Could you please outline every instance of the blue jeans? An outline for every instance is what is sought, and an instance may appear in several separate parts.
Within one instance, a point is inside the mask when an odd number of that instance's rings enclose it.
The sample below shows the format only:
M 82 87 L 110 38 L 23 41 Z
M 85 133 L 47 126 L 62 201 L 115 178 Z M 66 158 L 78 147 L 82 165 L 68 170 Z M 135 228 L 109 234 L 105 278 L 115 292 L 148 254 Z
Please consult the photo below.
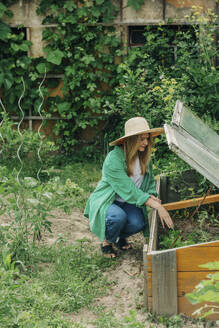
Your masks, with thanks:
M 143 230 L 146 224 L 145 221 L 142 209 L 137 207 L 132 204 L 115 201 L 112 205 L 110 205 L 107 211 L 106 216 L 106 229 L 105 236 L 107 241 L 111 243 L 115 243 L 118 237 L 126 238 Z

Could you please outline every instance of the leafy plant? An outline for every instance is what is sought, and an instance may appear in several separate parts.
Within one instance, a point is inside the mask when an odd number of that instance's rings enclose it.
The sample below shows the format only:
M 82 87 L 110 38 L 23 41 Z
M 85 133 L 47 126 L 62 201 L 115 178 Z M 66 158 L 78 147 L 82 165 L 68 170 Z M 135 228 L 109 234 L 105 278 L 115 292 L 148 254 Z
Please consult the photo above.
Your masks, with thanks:
M 128 328 L 128 327 L 133 328 L 131 327 L 136 328 L 143 328 L 145 327 L 145 323 L 142 323 L 138 321 L 136 316 L 137 316 L 136 310 L 130 310 L 129 313 L 129 315 L 125 317 L 124 322 L 125 320 L 126 326 Z
M 44 183 L 31 177 L 27 177 L 17 180 L 16 173 L 9 175 L 7 170 L 5 168 L 1 168 L 0 173 L 1 171 L 1 214 L 7 212 L 7 214 L 11 220 L 11 223 L 8 228 L 1 231 L 0 244 L 4 245 L 6 244 L 8 248 L 8 252 L 14 260 L 18 261 L 19 260 L 24 261 L 24 263 L 29 262 L 31 257 L 32 247 L 35 242 L 40 240 L 44 231 L 51 231 L 52 221 L 48 219 L 53 217 L 51 211 L 58 208 L 69 213 L 73 207 L 84 192 L 78 185 L 69 179 L 67 179 L 65 184 L 62 184 L 59 177 L 55 177 Z M 7 176 L 3 175 L 7 172 Z
M 203 306 L 201 306 L 198 310 L 194 311 L 193 315 L 201 315 L 202 319 L 212 314 L 218 314 L 219 312 L 219 305 L 214 305 L 210 303 L 212 303 L 219 303 L 219 272 L 215 272 L 217 273 L 208 274 L 207 277 L 209 279 L 202 280 L 195 288 L 192 293 L 190 293 L 186 294 L 186 298 L 188 299 L 191 304 L 199 304 L 203 302 L 207 302 L 211 304 L 206 304 Z M 206 264 L 200 265 L 198 265 L 202 268 L 206 268 L 210 270 L 214 270 L 219 271 L 219 262 L 217 261 L 215 262 L 210 262 Z
M 163 327 L 175 328 L 179 328 L 187 326 L 187 322 L 184 321 L 181 315 L 174 315 L 170 317 L 168 316 L 158 316 L 154 313 L 148 313 L 147 318 L 150 322 L 155 323 L 161 325 L 162 323 Z M 151 328 L 155 326 L 149 326 Z
M 133 7 L 137 12 L 142 6 L 143 4 L 144 6 L 145 0 L 128 0 L 128 1 L 127 5 Z
M 57 147 L 54 142 L 47 138 L 40 135 L 35 131 L 27 130 L 23 130 L 20 132 L 16 128 L 18 124 L 9 119 L 8 114 L 3 112 L 2 115 L 1 129 L 0 146 L 1 166 L 7 166 L 8 170 L 13 170 L 13 168 L 17 168 L 18 171 L 22 166 L 22 169 L 20 173 L 22 177 L 27 176 L 31 176 L 36 178 L 39 170 L 43 171 L 46 168 L 50 165 L 50 160 L 51 156 L 57 151 Z M 41 177 L 46 175 L 41 173 Z
M 183 245 L 182 239 L 181 232 L 180 230 L 170 230 L 167 235 L 162 234 L 160 237 L 160 239 L 159 243 L 160 247 L 165 249 L 169 249 L 176 239 L 179 235 L 179 237 L 176 242 L 174 247 L 179 247 Z
M 3 214 L 5 211 L 12 221 L 4 235 L 3 233 L 4 238 L 1 239 L 0 243 L 7 246 L 9 255 L 11 253 L 11 258 L 15 261 L 21 261 L 25 263 L 30 261 L 32 245 L 37 239 L 40 240 L 43 230 L 51 231 L 50 227 L 51 223 L 47 218 L 52 215 L 49 213 L 52 207 L 51 200 L 52 196 L 48 193 L 45 193 L 37 180 L 30 178 L 20 179 L 18 182 L 15 177 L 13 175 L 3 178 L 4 182 L 1 183 L 1 194 L 3 197 L 1 207 Z

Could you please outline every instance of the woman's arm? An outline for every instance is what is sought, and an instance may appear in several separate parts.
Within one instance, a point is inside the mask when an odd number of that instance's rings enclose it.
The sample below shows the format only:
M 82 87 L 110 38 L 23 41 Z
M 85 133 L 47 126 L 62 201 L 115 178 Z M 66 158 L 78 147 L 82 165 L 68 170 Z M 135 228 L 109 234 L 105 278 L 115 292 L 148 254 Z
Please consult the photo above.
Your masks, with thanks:
M 154 200 L 158 202 L 160 204 L 161 204 L 161 200 L 153 195 L 149 196 Z
M 145 203 L 145 205 L 149 206 L 153 208 L 157 209 L 163 227 L 164 229 L 164 223 L 166 224 L 168 228 L 173 228 L 173 222 L 168 212 L 161 204 L 158 200 L 159 199 L 153 199 L 156 197 L 150 197 Z
M 152 194 L 148 192 L 147 193 L 147 189 L 143 191 L 143 190 L 137 187 L 133 181 L 127 174 L 126 169 L 126 165 L 123 151 L 117 147 L 113 151 L 108 154 L 103 166 L 103 180 L 106 181 L 117 194 L 128 203 L 134 204 L 138 207 L 142 207 L 150 196 Z

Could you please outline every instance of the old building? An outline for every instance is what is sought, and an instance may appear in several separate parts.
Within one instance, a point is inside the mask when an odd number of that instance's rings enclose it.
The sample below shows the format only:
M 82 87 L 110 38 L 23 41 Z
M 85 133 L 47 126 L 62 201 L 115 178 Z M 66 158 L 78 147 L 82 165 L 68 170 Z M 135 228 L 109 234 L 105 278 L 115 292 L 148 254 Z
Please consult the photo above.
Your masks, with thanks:
M 156 29 L 161 23 L 173 30 L 180 29 L 184 29 L 185 30 L 189 28 L 189 22 L 185 17 L 190 13 L 193 6 L 198 6 L 202 7 L 204 11 L 210 9 L 217 13 L 218 11 L 219 5 L 217 0 L 146 0 L 143 6 L 137 11 L 128 5 L 128 0 L 121 0 L 116 2 L 118 3 L 118 14 L 114 22 L 110 23 L 115 26 L 125 46 L 131 47 L 140 46 L 145 43 L 143 32 L 146 25 L 151 25 Z M 14 15 L 11 19 L 4 17 L 5 22 L 9 24 L 15 31 L 21 25 L 25 35 L 26 39 L 32 42 L 28 55 L 34 58 L 45 56 L 43 49 L 44 45 L 42 39 L 42 33 L 45 28 L 50 26 L 55 28 L 56 24 L 42 24 L 43 16 L 37 15 L 36 10 L 40 0 L 20 0 L 10 7 L 14 14 Z M 61 95 L 61 91 L 62 81 L 60 80 L 60 84 L 51 94 L 52 96 Z M 38 126 L 37 119 L 32 117 L 32 119 L 29 118 L 29 127 L 35 126 L 35 128 Z M 170 43 L 171 50 L 175 58 L 177 55 L 177 49 Z M 46 78 L 55 77 L 61 79 L 61 74 L 60 76 L 48 74 Z M 93 134 L 90 129 L 84 136 Z M 80 6 L 80 1 L 76 1 L 78 6 Z M 50 125 L 54 126 L 54 120 Z M 29 115 L 31 118 L 31 109 Z
M 119 0 L 119 14 L 114 23 L 120 32 L 124 42 L 128 45 L 131 46 L 141 43 L 141 31 L 143 30 L 143 26 L 148 25 L 157 25 L 161 23 L 175 26 L 178 25 L 188 25 L 188 22 L 185 17 L 190 11 L 193 6 L 201 6 L 205 10 L 210 9 L 218 13 L 219 3 L 215 0 L 147 0 L 143 6 L 137 11 L 133 8 L 127 5 L 128 0 Z M 19 0 L 19 2 L 10 7 L 14 14 L 13 18 L 4 20 L 11 26 L 15 28 L 20 25 L 23 25 L 26 32 L 26 38 L 32 42 L 30 53 L 31 56 L 36 57 L 44 56 L 42 49 L 43 45 L 42 42 L 42 31 L 47 26 L 54 26 L 52 25 L 42 25 L 42 21 L 43 17 L 36 14 L 36 10 L 39 0 Z

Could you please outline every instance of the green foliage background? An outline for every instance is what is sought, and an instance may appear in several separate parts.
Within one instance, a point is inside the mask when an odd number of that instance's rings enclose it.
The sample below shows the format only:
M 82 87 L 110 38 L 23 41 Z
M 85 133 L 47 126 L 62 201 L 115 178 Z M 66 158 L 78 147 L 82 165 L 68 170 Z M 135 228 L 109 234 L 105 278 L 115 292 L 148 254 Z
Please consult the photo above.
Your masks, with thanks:
M 191 24 L 192 28 L 187 31 L 178 30 L 174 32 L 170 25 L 160 25 L 156 27 L 146 26 L 145 31 L 146 46 L 129 49 L 124 49 L 122 42 L 112 23 L 118 13 L 118 9 L 111 0 L 81 1 L 81 6 L 76 6 L 75 1 L 70 0 L 65 2 L 53 0 L 40 0 L 37 12 L 45 17 L 42 24 L 57 24 L 57 27 L 44 28 L 43 35 L 45 57 L 33 58 L 26 54 L 32 42 L 26 40 L 22 26 L 16 32 L 8 25 L 4 23 L 4 16 L 11 17 L 12 13 L 8 8 L 14 1 L 0 1 L 0 45 L 2 50 L 0 56 L 0 87 L 7 112 L 19 114 L 17 103 L 23 89 L 21 77 L 24 78 L 26 90 L 22 103 L 23 110 L 28 113 L 30 107 L 36 115 L 41 101 L 38 88 L 44 73 L 63 74 L 63 97 L 50 97 L 49 88 L 56 86 L 59 81 L 52 79 L 47 79 L 42 88 L 42 92 L 45 98 L 42 114 L 49 116 L 59 116 L 68 120 L 59 120 L 55 127 L 55 132 L 58 137 L 57 142 L 64 151 L 70 153 L 77 151 L 80 157 L 97 157 L 107 151 L 108 142 L 123 133 L 123 123 L 129 118 L 136 115 L 144 115 L 153 127 L 162 125 L 170 120 L 176 100 L 180 99 L 191 109 L 204 119 L 217 131 L 219 130 L 217 121 L 219 117 L 218 100 L 218 74 L 215 66 L 216 50 L 215 36 L 216 28 L 216 17 L 210 10 L 203 15 L 200 8 L 193 8 L 193 12 L 187 19 Z M 89 142 L 84 143 L 81 137 L 84 130 L 89 126 L 97 129 L 102 128 Z M 133 1 L 129 0 L 127 6 L 133 6 L 136 11 L 144 4 L 143 0 Z M 161 139 L 158 156 L 167 152 L 165 141 Z M 173 46 L 177 47 L 177 57 L 174 61 Z M 119 57 L 122 63 L 117 64 Z

